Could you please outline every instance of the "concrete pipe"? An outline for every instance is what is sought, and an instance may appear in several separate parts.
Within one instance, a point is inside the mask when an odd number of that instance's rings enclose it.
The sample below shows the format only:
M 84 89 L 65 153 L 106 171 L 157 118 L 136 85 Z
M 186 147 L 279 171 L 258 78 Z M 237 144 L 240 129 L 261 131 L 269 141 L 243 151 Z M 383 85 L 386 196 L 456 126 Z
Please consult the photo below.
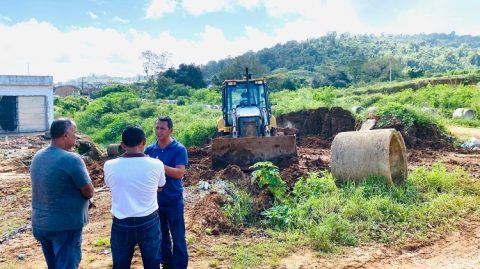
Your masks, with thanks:
M 474 109 L 468 108 L 457 108 L 453 113 L 452 117 L 455 119 L 465 119 L 470 120 L 474 118 L 476 114 L 476 112 Z
M 125 151 L 121 146 L 120 144 L 109 144 L 107 148 L 107 155 L 110 157 L 115 157 L 120 155 L 124 153 Z
M 344 132 L 337 134 L 332 143 L 331 150 L 331 172 L 336 179 L 344 182 L 350 180 L 360 182 L 370 175 L 383 176 L 389 184 L 403 184 L 407 176 L 407 160 L 405 144 L 400 132 L 393 129 L 378 129 L 374 130 L 351 132 Z
M 474 109 L 466 108 L 463 112 L 463 118 L 466 119 L 470 120 L 475 118 L 476 112 Z

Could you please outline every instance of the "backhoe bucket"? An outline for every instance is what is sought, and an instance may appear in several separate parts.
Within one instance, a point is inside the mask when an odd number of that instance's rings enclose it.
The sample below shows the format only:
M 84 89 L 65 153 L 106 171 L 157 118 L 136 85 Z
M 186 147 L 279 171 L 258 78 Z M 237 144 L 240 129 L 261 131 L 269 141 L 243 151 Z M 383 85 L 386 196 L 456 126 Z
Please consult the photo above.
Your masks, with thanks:
M 298 163 L 296 145 L 296 138 L 293 134 L 288 136 L 254 137 L 228 138 L 221 137 L 212 140 L 212 169 L 217 170 L 224 168 L 229 165 L 237 165 L 243 170 L 248 170 L 250 166 L 257 162 L 264 161 L 270 161 L 281 168 L 287 167 L 294 163 Z

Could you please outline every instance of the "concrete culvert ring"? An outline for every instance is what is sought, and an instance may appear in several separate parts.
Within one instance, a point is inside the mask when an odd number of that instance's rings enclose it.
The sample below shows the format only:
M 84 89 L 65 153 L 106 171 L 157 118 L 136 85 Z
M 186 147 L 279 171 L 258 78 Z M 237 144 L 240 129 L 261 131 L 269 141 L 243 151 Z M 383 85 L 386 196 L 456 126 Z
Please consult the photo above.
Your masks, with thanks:
M 344 132 L 337 135 L 332 143 L 331 150 L 331 172 L 336 179 L 343 182 L 348 181 L 355 181 L 360 182 L 371 175 L 383 177 L 390 184 L 403 184 L 407 178 L 406 150 L 404 142 L 400 133 L 393 129 L 378 129 L 374 130 L 353 132 Z
M 390 140 L 389 153 L 389 160 L 391 175 L 393 183 L 398 185 L 403 184 L 407 176 L 407 172 L 406 151 L 404 142 L 399 132 L 393 132 Z

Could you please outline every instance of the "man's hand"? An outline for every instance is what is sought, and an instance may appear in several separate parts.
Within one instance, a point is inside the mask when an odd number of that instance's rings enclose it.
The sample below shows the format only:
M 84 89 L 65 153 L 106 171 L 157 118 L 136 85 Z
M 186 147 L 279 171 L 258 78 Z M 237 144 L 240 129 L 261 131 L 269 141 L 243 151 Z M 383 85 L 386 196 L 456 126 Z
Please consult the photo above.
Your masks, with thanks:
M 176 168 L 165 165 L 164 166 L 166 175 L 171 177 L 175 179 L 181 179 L 184 177 L 186 170 L 186 169 L 185 165 L 176 165 Z

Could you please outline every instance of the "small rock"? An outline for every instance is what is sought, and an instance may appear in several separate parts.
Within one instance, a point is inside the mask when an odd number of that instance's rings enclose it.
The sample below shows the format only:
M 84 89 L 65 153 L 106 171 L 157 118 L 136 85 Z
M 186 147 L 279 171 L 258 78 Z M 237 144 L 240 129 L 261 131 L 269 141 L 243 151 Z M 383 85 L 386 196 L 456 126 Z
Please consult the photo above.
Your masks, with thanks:
M 375 127 L 376 123 L 376 120 L 374 119 L 367 119 L 362 125 L 360 129 L 360 131 L 364 131 L 371 130 Z
M 18 254 L 17 258 L 20 260 L 25 260 L 27 257 L 27 255 L 23 253 L 19 253 L 21 254 Z
M 204 181 L 200 181 L 198 184 L 198 188 L 202 190 L 206 190 L 210 189 L 210 184 L 208 182 Z

